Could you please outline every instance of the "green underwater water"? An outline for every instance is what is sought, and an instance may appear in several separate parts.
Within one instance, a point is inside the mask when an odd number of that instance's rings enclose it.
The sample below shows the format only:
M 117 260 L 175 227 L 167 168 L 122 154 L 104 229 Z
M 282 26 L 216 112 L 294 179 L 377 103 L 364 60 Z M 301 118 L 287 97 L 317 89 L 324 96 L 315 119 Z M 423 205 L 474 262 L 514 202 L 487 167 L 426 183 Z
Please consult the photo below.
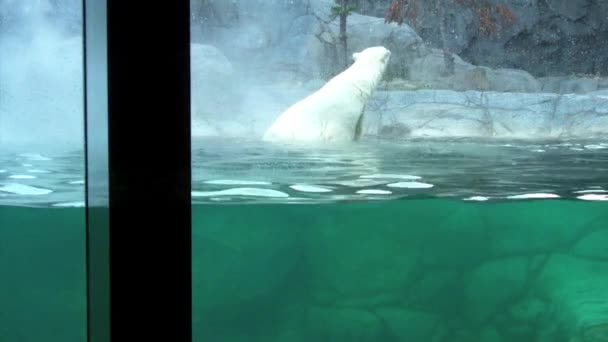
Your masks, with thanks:
M 193 313 L 194 341 L 277 341 L 472 341 L 493 342 L 504 341 L 605 341 L 608 336 L 608 241 L 608 205 L 600 202 L 552 200 L 482 203 L 440 199 L 404 200 L 306 205 L 292 204 L 240 204 L 224 205 L 202 204 L 193 206 Z M 3 206 L 0 212 L 0 341 L 84 341 L 86 334 L 84 209 L 80 208 L 29 208 Z
M 7 206 L 0 206 L 0 342 L 78 342 L 86 340 L 86 310 L 85 211 L 81 208 L 34 208 Z
M 308 205 L 197 205 L 193 207 L 193 293 L 195 341 L 436 341 L 441 342 L 472 341 L 492 342 L 505 341 L 605 341 L 608 337 L 608 248 L 608 207 L 605 203 L 559 200 L 488 203 L 472 203 L 441 199 L 406 200 Z

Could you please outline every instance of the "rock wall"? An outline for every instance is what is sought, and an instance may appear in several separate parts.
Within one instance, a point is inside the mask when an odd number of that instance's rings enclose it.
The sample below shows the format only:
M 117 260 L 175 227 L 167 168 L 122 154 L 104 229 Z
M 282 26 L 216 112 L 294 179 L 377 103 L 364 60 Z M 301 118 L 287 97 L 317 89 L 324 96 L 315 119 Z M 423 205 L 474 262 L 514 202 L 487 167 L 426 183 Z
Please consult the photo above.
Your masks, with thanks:
M 540 94 L 484 92 L 471 91 L 461 92 L 446 90 L 421 90 L 417 91 L 378 91 L 368 107 L 365 128 L 367 134 L 392 139 L 402 139 L 414 137 L 465 137 L 542 139 L 563 138 L 581 138 L 604 137 L 608 135 L 608 97 L 602 92 L 585 95 L 563 95 L 546 93 Z
M 608 20 L 605 15 L 608 11 L 608 2 L 601 0 L 550 0 L 544 1 L 532 0 L 516 1 L 498 0 L 476 1 L 477 5 L 489 5 L 492 15 L 496 15 L 496 6 L 504 6 L 511 11 L 515 19 L 514 24 L 498 26 L 496 34 L 488 35 L 479 30 L 480 24 L 480 17 L 470 6 L 459 4 L 467 2 L 446 0 L 446 8 L 450 49 L 471 63 L 485 66 L 523 69 L 536 76 L 565 75 L 576 73 L 608 75 L 608 45 L 602 42 L 608 41 Z M 435 12 L 433 1 L 419 1 L 422 5 L 416 23 L 415 30 L 424 39 L 439 47 L 441 42 L 438 27 L 438 18 Z M 361 13 L 374 16 L 383 17 L 391 0 L 355 0 Z

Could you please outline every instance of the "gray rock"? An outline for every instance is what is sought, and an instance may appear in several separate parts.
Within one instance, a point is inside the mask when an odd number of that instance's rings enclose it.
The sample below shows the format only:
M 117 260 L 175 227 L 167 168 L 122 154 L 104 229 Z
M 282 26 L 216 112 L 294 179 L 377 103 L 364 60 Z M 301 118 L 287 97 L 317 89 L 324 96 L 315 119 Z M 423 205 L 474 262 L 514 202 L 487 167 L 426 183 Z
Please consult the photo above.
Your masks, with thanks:
M 583 77 L 576 78 L 568 77 L 546 77 L 538 80 L 542 83 L 542 91 L 563 94 L 580 93 L 588 93 L 596 91 L 599 89 L 600 81 L 601 79 L 597 78 Z
M 495 0 L 487 3 L 493 7 L 499 5 L 509 9 L 515 19 L 510 23 L 502 16 L 498 16 L 493 12 L 497 27 L 495 34 L 488 34 L 479 29 L 480 19 L 474 8 L 461 2 L 447 2 L 445 6 L 447 20 L 449 48 L 473 64 L 495 67 L 508 67 L 526 70 L 536 76 L 555 75 L 566 75 L 576 73 L 592 74 L 606 72 L 608 64 L 608 45 L 604 44 L 608 30 L 608 22 L 605 15 L 608 11 L 608 2 L 601 0 L 551 0 L 545 1 L 527 0 L 517 1 Z M 416 17 L 415 29 L 423 38 L 437 47 L 441 47 L 441 39 L 434 1 L 422 2 Z M 384 17 L 390 1 L 386 0 L 356 0 L 355 3 L 362 14 Z M 476 2 L 477 8 L 481 7 L 484 2 Z
M 443 52 L 438 49 L 429 49 L 428 53 L 413 60 L 409 68 L 408 79 L 421 85 L 426 88 L 451 88 L 453 82 L 449 76 L 445 74 L 445 65 Z M 464 73 L 476 67 L 464 61 L 456 55 L 453 55 L 455 64 L 455 73 L 458 74 Z
M 417 91 L 378 91 L 366 114 L 364 133 L 377 136 L 384 126 L 393 126 L 399 123 L 406 127 L 400 131 L 406 132 L 408 137 L 486 137 L 519 138 L 551 138 L 604 136 L 608 134 L 608 98 L 604 96 L 482 92 L 459 92 L 444 90 L 421 90 Z
M 547 0 L 547 3 L 550 9 L 558 14 L 567 18 L 574 21 L 579 19 L 586 15 L 590 4 L 590 0 L 580 0 L 576 1 L 568 0 Z
M 239 77 L 232 64 L 218 49 L 212 46 L 199 44 L 192 44 L 191 47 L 191 105 L 193 124 L 194 127 L 200 127 L 202 122 L 215 122 L 221 120 L 226 114 L 240 111 L 240 101 L 243 96 L 243 90 L 240 85 L 239 81 Z M 206 135 L 204 130 L 197 132 L 195 128 L 195 135 Z
M 488 69 L 487 76 L 489 84 L 489 90 L 503 92 L 518 92 L 522 93 L 529 92 L 538 92 L 541 88 L 540 83 L 529 73 L 523 70 L 509 69 L 494 69 L 496 70 Z
M 348 17 L 347 24 L 347 30 L 349 55 L 369 47 L 381 45 L 387 47 L 391 52 L 391 58 L 386 73 L 387 77 L 401 76 L 411 68 L 410 64 L 414 58 L 426 53 L 422 40 L 409 26 L 405 25 L 398 26 L 394 24 L 385 24 L 384 19 L 361 15 L 354 13 Z M 339 20 L 334 20 L 328 25 L 330 36 L 330 42 L 334 44 L 338 44 L 339 28 Z M 324 59 L 327 60 L 329 56 Z

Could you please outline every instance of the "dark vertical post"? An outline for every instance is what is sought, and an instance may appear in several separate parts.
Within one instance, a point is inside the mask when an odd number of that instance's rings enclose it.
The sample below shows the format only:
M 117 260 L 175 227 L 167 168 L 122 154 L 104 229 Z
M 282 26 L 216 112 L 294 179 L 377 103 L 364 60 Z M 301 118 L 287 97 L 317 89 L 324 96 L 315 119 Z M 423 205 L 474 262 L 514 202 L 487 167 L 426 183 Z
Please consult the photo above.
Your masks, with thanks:
M 103 336 L 104 317 L 109 317 L 109 328 L 105 329 L 112 341 L 191 341 L 191 219 L 190 196 L 190 53 L 189 0 L 164 2 L 136 2 L 120 0 L 84 0 L 86 7 L 86 63 L 88 244 L 89 314 L 90 342 L 107 342 L 107 336 Z M 104 13 L 106 25 L 93 25 Z M 109 283 L 109 291 L 103 291 L 104 281 Z M 109 295 L 109 304 L 103 300 L 104 293 Z M 109 307 L 109 316 L 103 313 Z

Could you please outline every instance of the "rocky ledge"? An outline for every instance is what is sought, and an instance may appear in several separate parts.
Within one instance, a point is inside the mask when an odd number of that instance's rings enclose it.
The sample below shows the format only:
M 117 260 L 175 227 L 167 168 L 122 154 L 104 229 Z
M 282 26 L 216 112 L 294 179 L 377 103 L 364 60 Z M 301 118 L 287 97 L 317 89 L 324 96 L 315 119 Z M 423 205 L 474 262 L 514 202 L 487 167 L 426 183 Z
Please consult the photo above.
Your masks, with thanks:
M 527 138 L 541 139 L 546 138 L 585 138 L 608 136 L 608 92 L 601 91 L 583 95 L 546 93 L 535 94 L 527 93 L 508 93 L 472 91 L 460 92 L 448 90 L 419 90 L 415 91 L 378 91 L 368 107 L 366 121 L 366 134 L 395 139 L 414 137 L 452 137 Z

